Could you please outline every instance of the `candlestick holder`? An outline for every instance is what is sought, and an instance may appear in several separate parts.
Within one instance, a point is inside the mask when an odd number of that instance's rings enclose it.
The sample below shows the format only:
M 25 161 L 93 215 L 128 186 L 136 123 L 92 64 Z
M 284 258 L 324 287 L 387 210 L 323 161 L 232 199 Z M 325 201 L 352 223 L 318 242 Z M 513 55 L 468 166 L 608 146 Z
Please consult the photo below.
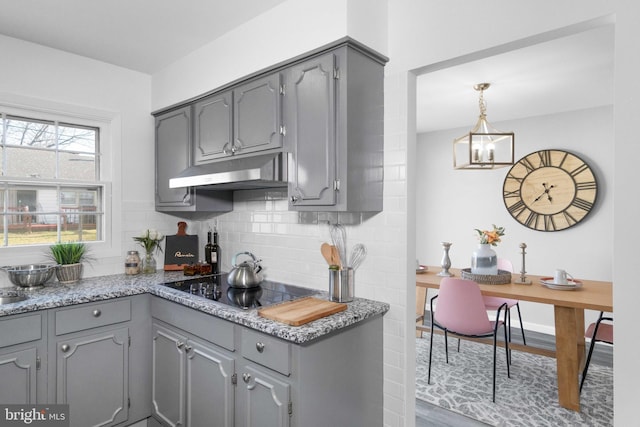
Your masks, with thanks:
M 451 266 L 451 261 L 449 257 L 449 250 L 452 244 L 453 243 L 447 242 L 442 242 L 443 249 L 444 251 L 441 263 L 442 271 L 437 274 L 438 276 L 445 277 L 451 277 L 454 275 L 448 271 Z
M 532 282 L 526 278 L 525 260 L 525 256 L 526 252 L 525 250 L 527 246 L 525 243 L 521 243 L 519 247 L 521 248 L 522 262 L 521 274 L 519 279 L 515 280 L 515 282 L 513 283 L 519 284 L 523 284 L 528 285 L 532 284 Z

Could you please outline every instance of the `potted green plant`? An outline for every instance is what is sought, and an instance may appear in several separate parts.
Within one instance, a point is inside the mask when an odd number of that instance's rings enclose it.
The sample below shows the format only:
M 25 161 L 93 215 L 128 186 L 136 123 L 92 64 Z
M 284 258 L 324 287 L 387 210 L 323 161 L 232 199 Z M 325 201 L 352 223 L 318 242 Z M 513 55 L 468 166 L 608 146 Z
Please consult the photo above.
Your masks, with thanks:
M 61 242 L 50 246 L 51 257 L 58 265 L 56 269 L 56 275 L 59 282 L 64 284 L 76 282 L 82 277 L 83 266 L 82 262 L 87 260 L 87 246 L 82 242 Z

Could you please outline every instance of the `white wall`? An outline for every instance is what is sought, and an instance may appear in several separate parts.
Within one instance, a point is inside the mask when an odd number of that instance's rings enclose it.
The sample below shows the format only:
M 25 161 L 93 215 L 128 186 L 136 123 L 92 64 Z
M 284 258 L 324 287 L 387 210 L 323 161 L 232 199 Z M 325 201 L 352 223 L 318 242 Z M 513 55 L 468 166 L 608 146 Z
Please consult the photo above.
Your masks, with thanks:
M 102 163 L 104 179 L 112 182 L 112 197 L 108 198 L 114 214 L 107 226 L 111 234 L 106 244 L 89 244 L 96 261 L 85 267 L 85 276 L 122 273 L 126 251 L 135 247 L 132 237 L 145 228 L 152 227 L 174 234 L 176 219 L 154 212 L 154 155 L 153 120 L 150 114 L 151 76 L 8 37 L 0 36 L 0 49 L 4 57 L 0 71 L 0 104 L 14 108 L 34 108 L 57 113 L 71 113 L 111 123 L 111 133 L 102 135 L 102 149 L 105 154 Z M 45 261 L 46 249 L 20 248 L 0 248 L 2 265 Z M 12 285 L 3 273 L 0 277 L 0 286 Z
M 505 227 L 506 233 L 501 242 L 495 249 L 499 256 L 512 260 L 516 272 L 521 270 L 520 242 L 527 243 L 526 269 L 530 274 L 551 275 L 556 268 L 564 268 L 575 277 L 612 281 L 613 225 L 613 195 L 611 191 L 614 168 L 613 161 L 613 106 L 505 122 L 493 123 L 498 129 L 514 131 L 516 135 L 516 159 L 542 149 L 560 149 L 572 152 L 588 162 L 596 174 L 599 187 L 597 205 L 583 222 L 569 229 L 554 233 L 533 231 L 516 222 L 508 213 L 502 200 L 502 186 L 509 167 L 491 170 L 453 170 L 452 165 L 452 140 L 470 130 L 465 128 L 422 134 L 418 136 L 417 161 L 422 167 L 417 169 L 416 255 L 423 264 L 439 265 L 442 257 L 441 241 L 453 242 L 450 252 L 453 266 L 469 267 L 471 253 L 478 243 L 475 228 L 486 229 L 495 224 Z M 526 328 L 546 333 L 554 333 L 554 319 L 552 307 L 540 304 L 521 302 Z M 588 320 L 593 320 L 598 313 L 587 313 Z

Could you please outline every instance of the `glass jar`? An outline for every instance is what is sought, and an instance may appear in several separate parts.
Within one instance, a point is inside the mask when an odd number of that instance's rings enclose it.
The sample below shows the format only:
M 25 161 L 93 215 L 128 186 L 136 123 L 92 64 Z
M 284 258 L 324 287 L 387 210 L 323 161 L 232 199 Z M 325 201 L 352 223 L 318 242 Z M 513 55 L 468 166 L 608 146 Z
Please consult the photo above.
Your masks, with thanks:
M 127 252 L 127 256 L 125 260 L 125 275 L 138 275 L 141 271 L 141 260 L 138 251 L 132 250 Z
M 147 274 L 151 274 L 156 273 L 156 261 L 152 253 L 151 252 L 147 252 L 143 261 L 142 273 Z

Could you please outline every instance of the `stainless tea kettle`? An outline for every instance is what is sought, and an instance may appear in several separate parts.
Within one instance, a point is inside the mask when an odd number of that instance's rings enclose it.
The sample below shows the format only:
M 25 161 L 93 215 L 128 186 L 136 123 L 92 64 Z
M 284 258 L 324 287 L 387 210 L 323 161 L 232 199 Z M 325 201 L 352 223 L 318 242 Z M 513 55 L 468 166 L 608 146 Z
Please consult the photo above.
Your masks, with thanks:
M 238 252 L 232 259 L 232 269 L 229 273 L 227 279 L 229 286 L 236 288 L 250 288 L 257 287 L 263 279 L 259 273 L 262 269 L 259 263 L 260 261 L 250 252 Z M 246 255 L 251 257 L 251 260 L 244 261 L 238 265 L 237 262 L 237 258 L 242 255 Z

